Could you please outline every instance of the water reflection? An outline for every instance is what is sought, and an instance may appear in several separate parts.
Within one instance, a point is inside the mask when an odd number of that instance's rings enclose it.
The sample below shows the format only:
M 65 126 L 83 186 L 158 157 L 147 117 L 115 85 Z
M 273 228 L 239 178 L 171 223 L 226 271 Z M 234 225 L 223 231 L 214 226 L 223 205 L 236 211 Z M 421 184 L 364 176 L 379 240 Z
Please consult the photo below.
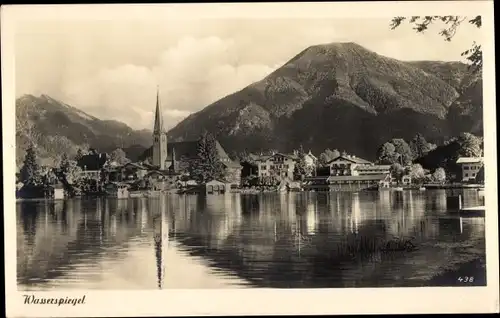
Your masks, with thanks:
M 246 195 L 232 194 L 207 196 L 185 195 L 170 195 L 159 198 L 69 200 L 56 202 L 34 201 L 18 203 L 17 244 L 18 283 L 25 287 L 71 286 L 76 282 L 81 286 L 100 288 L 121 288 L 125 285 L 135 288 L 177 288 L 181 281 L 171 277 L 178 275 L 191 282 L 190 287 L 207 288 L 206 279 L 215 277 L 225 282 L 230 278 L 237 279 L 239 283 L 255 287 L 353 287 L 410 286 L 422 284 L 451 265 L 484 257 L 484 218 L 467 219 L 452 217 L 446 212 L 446 191 L 437 190 L 420 192 L 299 193 Z M 411 237 L 419 249 L 413 252 L 388 253 L 381 251 L 380 246 L 395 237 Z M 480 205 L 477 193 L 464 193 L 465 205 Z M 189 264 L 199 264 L 199 268 L 188 269 Z M 200 268 L 205 268 L 198 276 L 194 275 Z

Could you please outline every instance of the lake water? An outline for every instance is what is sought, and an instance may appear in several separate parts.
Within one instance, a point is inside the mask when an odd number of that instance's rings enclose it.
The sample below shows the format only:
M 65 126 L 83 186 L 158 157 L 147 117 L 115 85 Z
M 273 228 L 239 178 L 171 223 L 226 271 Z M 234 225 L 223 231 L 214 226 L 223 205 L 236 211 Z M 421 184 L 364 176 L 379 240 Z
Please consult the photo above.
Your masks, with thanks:
M 157 289 L 180 288 L 238 288 L 261 287 L 286 288 L 425 286 L 434 278 L 465 263 L 485 259 L 485 239 L 484 218 L 459 218 L 446 212 L 446 190 L 428 190 L 424 191 L 340 193 L 231 194 L 207 196 L 169 194 L 159 198 L 110 199 L 106 198 L 57 201 L 29 201 L 17 203 L 17 277 L 19 289 L 27 290 L 68 289 Z M 413 251 L 384 251 L 379 248 L 394 237 L 411 238 L 417 249 Z M 473 190 L 461 191 L 466 206 L 483 205 L 483 199 Z M 467 275 L 484 275 L 484 269 L 479 268 Z

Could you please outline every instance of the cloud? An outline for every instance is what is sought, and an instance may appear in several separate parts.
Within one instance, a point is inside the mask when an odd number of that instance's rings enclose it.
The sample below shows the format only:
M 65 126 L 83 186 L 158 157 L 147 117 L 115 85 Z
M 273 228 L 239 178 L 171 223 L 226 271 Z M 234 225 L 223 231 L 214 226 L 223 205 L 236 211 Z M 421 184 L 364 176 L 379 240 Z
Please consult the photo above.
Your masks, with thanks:
M 261 79 L 274 70 L 265 64 L 246 64 L 238 65 L 238 50 L 233 40 L 211 36 L 203 38 L 185 37 L 179 40 L 175 45 L 159 54 L 157 65 L 151 68 L 129 64 L 110 69 L 105 69 L 83 80 L 67 84 L 63 90 L 64 100 L 100 118 L 113 118 L 124 122 L 134 128 L 148 128 L 152 125 L 154 108 L 156 101 L 156 86 L 160 86 L 160 96 L 164 112 L 165 124 L 169 129 L 190 114 L 225 96 L 241 89 L 253 82 Z

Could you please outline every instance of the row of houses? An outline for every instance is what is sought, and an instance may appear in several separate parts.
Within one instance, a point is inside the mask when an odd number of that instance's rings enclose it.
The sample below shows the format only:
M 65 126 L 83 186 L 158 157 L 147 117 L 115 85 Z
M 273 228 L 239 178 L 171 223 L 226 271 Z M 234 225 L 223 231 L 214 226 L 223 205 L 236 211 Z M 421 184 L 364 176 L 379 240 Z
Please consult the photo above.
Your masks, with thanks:
M 304 186 L 315 188 L 327 186 L 333 186 L 344 187 L 347 185 L 352 188 L 354 186 L 361 188 L 382 184 L 390 185 L 390 165 L 377 165 L 367 160 L 351 155 L 344 154 L 333 159 L 326 164 L 326 174 L 322 175 L 318 175 L 319 167 L 317 158 L 310 151 L 304 154 L 304 161 L 309 174 L 305 176 L 304 182 Z M 291 154 L 278 153 L 262 156 L 250 156 L 250 161 L 243 162 L 243 176 L 245 177 L 253 174 L 260 178 L 274 176 L 283 179 L 293 180 L 296 167 L 300 159 L 296 152 Z
M 310 173 L 307 177 L 305 184 L 332 185 L 343 185 L 376 186 L 388 187 L 394 181 L 390 175 L 390 165 L 379 165 L 354 155 L 341 155 L 326 163 L 327 175 L 318 175 L 318 159 L 309 151 L 305 156 L 305 162 L 309 169 Z M 294 176 L 294 171 L 299 160 L 297 152 L 291 154 L 275 153 L 264 156 L 250 156 L 252 163 L 247 162 L 243 163 L 244 171 L 243 176 L 255 174 L 260 178 L 270 176 L 275 176 L 292 180 Z M 463 183 L 476 182 L 478 176 L 483 168 L 483 158 L 477 157 L 461 157 L 456 162 L 460 169 L 460 174 L 457 179 Z M 404 185 L 410 185 L 412 182 L 410 175 L 403 175 L 401 182 Z

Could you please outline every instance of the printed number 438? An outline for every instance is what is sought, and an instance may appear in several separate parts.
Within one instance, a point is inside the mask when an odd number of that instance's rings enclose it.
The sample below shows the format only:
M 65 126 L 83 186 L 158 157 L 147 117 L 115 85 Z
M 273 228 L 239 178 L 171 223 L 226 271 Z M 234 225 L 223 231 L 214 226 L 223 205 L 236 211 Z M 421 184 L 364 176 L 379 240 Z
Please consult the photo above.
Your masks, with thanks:
M 458 281 L 462 283 L 462 282 L 465 283 L 470 283 L 474 281 L 474 277 L 473 276 L 469 277 L 465 276 L 466 277 L 460 277 L 459 276 Z

